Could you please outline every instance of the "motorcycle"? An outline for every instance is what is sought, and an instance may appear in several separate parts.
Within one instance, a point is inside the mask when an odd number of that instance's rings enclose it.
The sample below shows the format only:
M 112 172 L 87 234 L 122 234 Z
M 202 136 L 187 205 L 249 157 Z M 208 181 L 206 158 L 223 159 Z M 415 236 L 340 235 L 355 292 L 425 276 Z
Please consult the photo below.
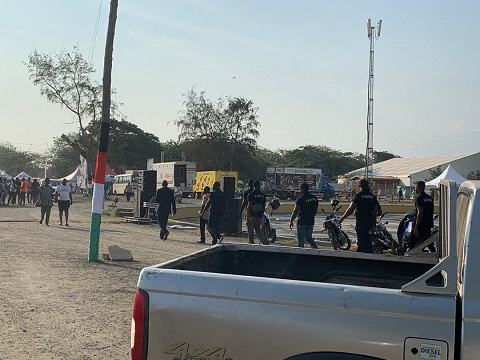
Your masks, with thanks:
M 410 239 L 413 233 L 413 227 L 415 222 L 416 216 L 416 210 L 411 210 L 405 214 L 403 218 L 400 222 L 397 229 L 397 238 L 399 243 L 398 254 L 401 255 L 405 254 L 409 249 L 409 245 Z M 434 225 L 432 229 L 432 236 L 439 231 L 438 226 Z M 434 220 L 438 218 L 438 214 L 434 216 Z
M 371 235 L 374 253 L 378 254 L 382 254 L 384 251 L 389 249 L 396 254 L 400 256 L 399 248 L 400 248 L 399 244 L 393 237 L 391 233 L 387 230 L 386 226 L 388 223 L 388 221 L 383 222 L 383 218 L 387 212 L 385 212 L 377 218 L 375 230 Z
M 326 218 L 323 222 L 324 228 L 328 234 L 329 238 L 334 250 L 349 250 L 351 246 L 351 241 L 346 233 L 341 228 L 340 221 L 339 217 L 332 213 L 333 214 L 327 214 Z M 341 207 L 335 207 L 337 212 Z M 322 208 L 321 210 L 325 215 L 326 213 Z
M 270 222 L 271 215 L 274 211 L 278 209 L 280 205 L 280 203 L 278 199 L 272 199 L 267 205 L 267 207 L 270 206 L 273 212 L 269 214 L 266 208 L 261 219 L 261 221 L 260 230 L 264 233 L 269 242 L 270 243 L 274 243 L 276 240 L 276 229 L 271 226 L 271 220 Z

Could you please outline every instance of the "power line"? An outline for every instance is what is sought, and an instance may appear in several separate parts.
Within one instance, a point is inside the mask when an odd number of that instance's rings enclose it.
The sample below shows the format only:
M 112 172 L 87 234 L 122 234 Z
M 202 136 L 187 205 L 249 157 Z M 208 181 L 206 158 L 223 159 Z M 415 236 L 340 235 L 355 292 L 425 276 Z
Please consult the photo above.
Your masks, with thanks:
M 92 39 L 89 52 L 88 59 L 90 63 L 92 62 L 94 53 L 95 46 L 99 23 L 101 13 L 103 2 L 103 0 L 100 0 L 99 8 L 98 9 L 96 22 L 94 27 L 94 31 L 92 37 Z

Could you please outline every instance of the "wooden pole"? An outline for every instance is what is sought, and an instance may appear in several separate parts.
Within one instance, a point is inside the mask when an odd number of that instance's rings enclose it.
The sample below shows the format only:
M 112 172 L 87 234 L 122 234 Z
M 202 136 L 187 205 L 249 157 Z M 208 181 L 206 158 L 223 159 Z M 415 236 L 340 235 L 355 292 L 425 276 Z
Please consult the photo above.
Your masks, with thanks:
M 102 114 L 102 120 L 99 147 L 96 164 L 94 179 L 94 191 L 92 199 L 92 211 L 90 235 L 88 259 L 89 262 L 98 260 L 101 217 L 104 199 L 104 191 L 105 169 L 107 157 L 110 125 L 111 87 L 111 74 L 113 58 L 113 47 L 116 21 L 117 17 L 118 0 L 111 0 L 104 60 L 103 85 Z

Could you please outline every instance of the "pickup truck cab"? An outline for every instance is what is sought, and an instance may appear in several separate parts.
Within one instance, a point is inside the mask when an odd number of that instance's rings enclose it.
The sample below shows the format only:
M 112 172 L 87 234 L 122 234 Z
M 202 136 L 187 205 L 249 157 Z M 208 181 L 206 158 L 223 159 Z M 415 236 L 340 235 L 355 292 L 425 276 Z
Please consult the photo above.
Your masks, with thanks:
M 444 360 L 478 360 L 480 356 L 480 283 L 476 278 L 480 273 L 480 195 L 480 182 L 467 181 L 457 190 L 455 183 L 443 180 L 440 186 L 440 232 L 431 240 L 437 243 L 438 252 L 432 255 L 414 251 L 405 257 L 260 245 L 221 244 L 169 262 L 143 269 L 139 278 L 132 319 L 132 359 L 205 360 L 213 359 L 280 360 L 406 360 L 421 359 Z

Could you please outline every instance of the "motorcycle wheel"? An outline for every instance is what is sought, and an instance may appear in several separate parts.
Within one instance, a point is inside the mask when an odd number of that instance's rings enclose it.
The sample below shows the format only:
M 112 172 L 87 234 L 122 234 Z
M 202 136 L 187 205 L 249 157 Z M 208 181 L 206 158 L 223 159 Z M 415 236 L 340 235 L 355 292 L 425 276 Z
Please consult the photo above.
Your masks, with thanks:
M 338 242 L 341 249 L 342 250 L 349 250 L 351 246 L 351 241 L 348 236 L 344 231 L 340 231 Z
M 265 224 L 263 224 L 260 226 L 260 230 L 265 234 L 265 236 L 270 243 L 274 243 L 276 240 L 276 233 L 270 234 Z

